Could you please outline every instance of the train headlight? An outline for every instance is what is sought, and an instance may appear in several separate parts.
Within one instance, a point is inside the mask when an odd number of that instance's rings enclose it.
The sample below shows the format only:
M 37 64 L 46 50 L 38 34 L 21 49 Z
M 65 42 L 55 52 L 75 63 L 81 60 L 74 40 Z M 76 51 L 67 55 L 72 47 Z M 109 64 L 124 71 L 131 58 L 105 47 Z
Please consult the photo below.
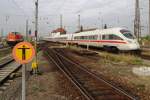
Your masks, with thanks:
M 132 41 L 128 40 L 128 43 L 132 43 Z

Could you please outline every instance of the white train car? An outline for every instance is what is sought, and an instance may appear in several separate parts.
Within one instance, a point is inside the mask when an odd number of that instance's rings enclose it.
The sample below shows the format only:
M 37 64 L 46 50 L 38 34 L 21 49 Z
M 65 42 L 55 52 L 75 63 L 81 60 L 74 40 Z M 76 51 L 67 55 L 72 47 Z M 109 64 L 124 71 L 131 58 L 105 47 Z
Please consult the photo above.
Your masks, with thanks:
M 81 32 L 73 35 L 74 39 L 73 41 L 80 45 L 87 45 L 91 46 L 102 47 L 106 49 L 117 50 L 139 50 L 140 48 L 139 43 L 138 43 L 136 38 L 135 37 L 129 30 L 122 28 L 111 28 L 109 29 L 97 30 L 85 32 Z
M 79 45 L 91 46 L 105 48 L 103 49 L 115 51 L 121 50 L 125 51 L 134 50 L 140 50 L 140 46 L 135 37 L 130 31 L 124 28 L 110 28 L 108 29 L 104 29 L 102 30 L 98 29 L 90 31 L 82 32 L 71 34 L 62 35 L 58 34 L 55 36 L 53 36 L 53 39 L 58 42 L 65 43 L 71 43 Z

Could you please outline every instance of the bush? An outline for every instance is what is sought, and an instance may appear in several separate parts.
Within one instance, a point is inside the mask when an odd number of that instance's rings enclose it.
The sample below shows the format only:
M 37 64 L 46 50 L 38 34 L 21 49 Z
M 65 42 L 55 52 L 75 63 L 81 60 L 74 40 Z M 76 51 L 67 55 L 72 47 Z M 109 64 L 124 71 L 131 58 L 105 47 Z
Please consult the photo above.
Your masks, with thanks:
M 150 41 L 150 36 L 148 35 L 144 37 L 142 37 L 142 40 L 146 40 Z

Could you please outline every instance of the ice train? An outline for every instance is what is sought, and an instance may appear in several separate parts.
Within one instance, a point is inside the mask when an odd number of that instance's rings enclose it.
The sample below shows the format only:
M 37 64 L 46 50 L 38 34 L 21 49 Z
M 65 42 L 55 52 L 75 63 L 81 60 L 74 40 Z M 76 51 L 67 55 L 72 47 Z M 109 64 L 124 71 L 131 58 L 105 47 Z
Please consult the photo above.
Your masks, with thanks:
M 51 34 L 53 35 L 49 37 L 45 37 L 44 39 L 50 41 L 64 43 L 72 44 L 89 46 L 105 48 L 103 49 L 108 50 L 117 51 L 121 50 L 125 51 L 134 50 L 140 50 L 140 46 L 136 38 L 128 29 L 124 28 L 111 28 L 107 29 L 101 29 L 103 30 L 97 29 L 89 31 L 84 31 L 76 33 L 70 34 L 65 34 L 61 35 L 60 32 L 54 33 Z

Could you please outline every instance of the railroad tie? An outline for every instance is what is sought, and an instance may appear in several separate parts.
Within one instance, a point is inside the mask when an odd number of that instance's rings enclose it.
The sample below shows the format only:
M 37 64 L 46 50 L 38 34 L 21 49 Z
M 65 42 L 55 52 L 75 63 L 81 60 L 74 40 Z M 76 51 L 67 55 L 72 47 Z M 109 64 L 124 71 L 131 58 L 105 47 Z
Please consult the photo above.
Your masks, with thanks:
M 0 89 L 1 90 L 3 91 L 7 89 L 7 87 L 5 86 L 1 86 Z

